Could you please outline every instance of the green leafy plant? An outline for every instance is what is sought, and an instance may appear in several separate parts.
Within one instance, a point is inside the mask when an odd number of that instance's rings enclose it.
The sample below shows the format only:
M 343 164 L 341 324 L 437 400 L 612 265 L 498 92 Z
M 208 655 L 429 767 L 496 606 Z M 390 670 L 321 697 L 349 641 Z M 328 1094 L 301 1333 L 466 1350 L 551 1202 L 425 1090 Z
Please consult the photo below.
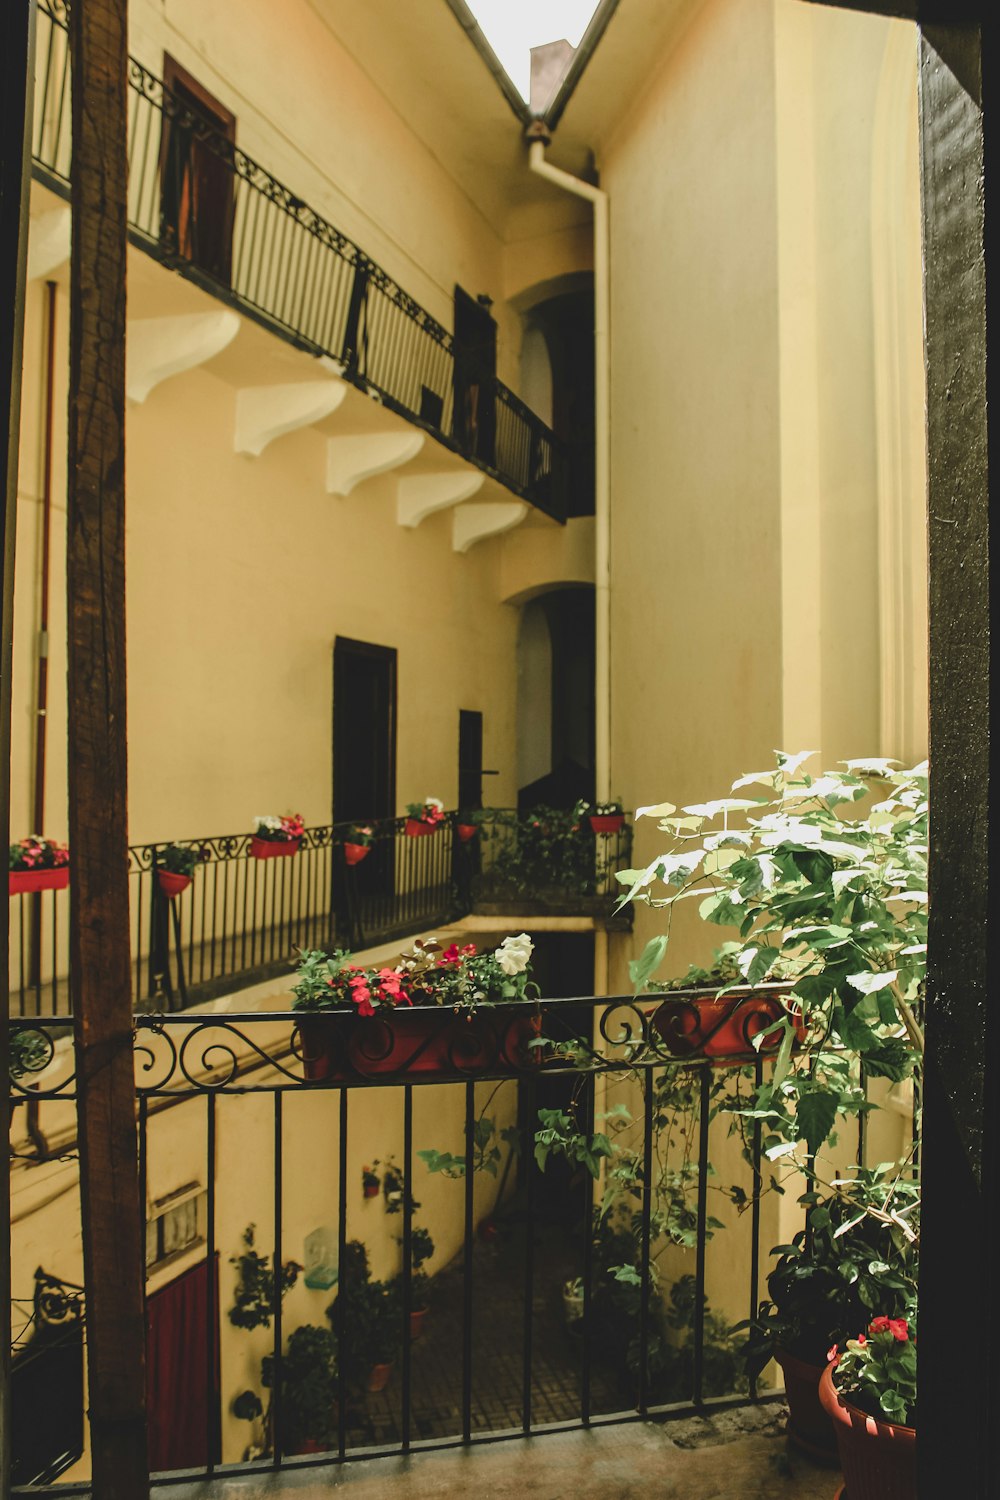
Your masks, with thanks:
M 767 1278 L 768 1298 L 761 1303 L 754 1323 L 738 1325 L 751 1330 L 743 1353 L 749 1375 L 757 1377 L 776 1350 L 783 1350 L 812 1365 L 822 1365 L 831 1344 L 840 1342 L 866 1323 L 875 1309 L 894 1317 L 903 1316 L 915 1301 L 919 1242 L 919 1184 L 903 1177 L 893 1164 L 882 1164 L 873 1170 L 859 1172 L 851 1179 L 836 1182 L 829 1193 L 807 1192 L 799 1200 L 807 1210 L 806 1227 L 795 1235 L 791 1243 L 774 1248 L 778 1259 Z
M 522 815 L 496 815 L 494 826 L 494 852 L 484 878 L 496 893 L 519 894 L 529 888 L 536 897 L 594 894 L 607 869 L 595 863 L 594 842 L 589 827 L 585 828 L 575 811 L 539 806 Z
M 833 1135 L 838 1116 L 856 1114 L 868 1107 L 857 1068 L 860 1059 L 867 1074 L 899 1081 L 911 1075 L 924 1045 L 915 1011 L 926 968 L 928 815 L 926 766 L 899 772 L 888 762 L 848 761 L 845 769 L 813 777 L 799 770 L 808 755 L 778 755 L 776 771 L 751 773 L 733 783 L 734 793 L 753 786 L 767 795 L 728 797 L 676 811 L 671 803 L 638 810 L 637 816 L 656 815 L 671 844 L 644 869 L 621 872 L 625 901 L 641 901 L 666 912 L 668 930 L 652 939 L 632 970 L 638 991 L 648 988 L 667 951 L 671 914 L 679 901 L 697 897 L 703 921 L 738 930 L 734 959 L 741 982 L 753 986 L 769 979 L 779 964 L 799 1015 L 790 1010 L 774 1026 L 782 1032 L 773 1068 L 737 1112 L 762 1124 L 767 1157 L 815 1155 Z M 796 1030 L 804 1024 L 807 1039 L 800 1045 Z
M 365 847 L 371 846 L 375 841 L 375 830 L 372 825 L 366 824 L 353 823 L 343 832 L 343 842 Z
M 208 858 L 208 851 L 174 843 L 170 843 L 157 851 L 157 867 L 171 873 L 190 877 L 194 874 L 199 864 Z
M 325 1447 L 333 1446 L 337 1426 L 337 1380 L 338 1364 L 336 1335 L 329 1329 L 307 1324 L 296 1328 L 291 1334 L 282 1358 L 280 1372 L 281 1383 L 278 1438 L 283 1451 L 294 1452 L 309 1440 Z M 270 1354 L 262 1360 L 262 1383 L 267 1390 L 272 1389 L 274 1380 L 274 1359 Z
M 261 1255 L 255 1248 L 255 1225 L 250 1223 L 243 1234 L 244 1249 L 239 1255 L 230 1257 L 230 1263 L 238 1268 L 238 1280 L 229 1317 L 234 1326 L 246 1329 L 269 1327 L 277 1304 L 279 1291 L 282 1299 L 296 1282 L 303 1268 L 299 1263 L 289 1260 L 282 1266 L 279 1277 L 275 1275 L 271 1257 Z
M 402 1340 L 402 1312 L 398 1280 L 383 1282 L 372 1280 L 367 1251 L 363 1243 L 355 1240 L 347 1243 L 336 1296 L 327 1309 L 327 1315 L 336 1334 L 345 1377 L 349 1385 L 356 1389 L 363 1386 L 374 1363 L 393 1363 Z
M 872 1416 L 899 1425 L 915 1427 L 917 1423 L 917 1349 L 915 1333 L 910 1318 L 894 1318 L 881 1314 L 867 1324 L 867 1332 L 847 1341 L 837 1363 L 833 1378 L 835 1387 L 845 1400 Z M 838 1350 L 830 1349 L 830 1358 L 836 1358 Z
M 501 1143 L 506 1144 L 511 1154 L 516 1154 L 520 1145 L 519 1133 L 515 1126 L 502 1127 L 498 1132 L 494 1118 L 481 1114 L 474 1123 L 472 1145 L 472 1173 L 485 1172 L 496 1179 L 502 1158 Z M 438 1173 L 450 1178 L 464 1178 L 467 1170 L 466 1156 L 441 1151 L 434 1148 L 424 1148 L 416 1153 L 431 1173 Z

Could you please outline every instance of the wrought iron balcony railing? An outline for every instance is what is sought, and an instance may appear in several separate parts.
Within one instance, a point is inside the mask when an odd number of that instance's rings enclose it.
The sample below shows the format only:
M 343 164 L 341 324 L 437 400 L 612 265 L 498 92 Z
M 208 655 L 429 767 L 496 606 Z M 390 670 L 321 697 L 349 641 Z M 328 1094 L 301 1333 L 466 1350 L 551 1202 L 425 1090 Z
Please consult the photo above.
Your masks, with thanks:
M 297 950 L 340 947 L 360 950 L 455 922 L 475 910 L 527 918 L 534 914 L 584 914 L 609 920 L 618 890 L 614 872 L 629 865 L 632 833 L 627 819 L 612 834 L 594 833 L 586 819 L 575 825 L 571 814 L 547 808 L 525 816 L 504 808 L 480 812 L 472 837 L 453 811 L 431 835 L 409 836 L 406 818 L 373 821 L 370 846 L 356 865 L 345 850 L 353 824 L 307 827 L 293 857 L 257 858 L 248 832 L 180 841 L 198 854 L 200 862 L 188 889 L 170 897 L 159 879 L 165 843 L 135 846 L 130 850 L 131 909 L 134 1000 L 138 1009 L 177 1010 L 289 972 Z M 68 969 L 68 892 L 55 890 L 11 896 L 10 1012 L 23 1016 L 70 1012 Z
M 476 420 L 455 409 L 456 361 L 452 335 L 355 244 L 235 144 L 202 113 L 130 57 L 128 222 L 132 243 L 302 349 L 336 360 L 344 377 L 501 481 L 507 488 L 557 520 L 566 519 L 569 457 L 551 429 L 499 380 L 492 379 L 476 392 Z M 33 156 L 35 174 L 58 194 L 68 197 L 70 162 L 70 76 L 64 0 L 39 0 Z
M 711 1170 L 734 1118 L 719 1106 L 762 1081 L 769 1062 L 750 1046 L 727 1068 L 701 1054 L 678 1060 L 654 1020 L 660 996 L 518 1002 L 457 1017 L 448 1006 L 333 1018 L 264 1014 L 136 1017 L 135 1042 L 141 1199 L 148 1204 L 147 1266 L 151 1275 L 173 1256 L 170 1316 L 187 1330 L 169 1365 L 162 1357 L 156 1291 L 149 1296 L 151 1465 L 166 1480 L 171 1469 L 229 1476 L 647 1417 L 675 1417 L 756 1399 L 730 1326 L 757 1309 L 766 1265 L 760 1250 L 775 1239 L 759 1120 L 744 1122 L 745 1158 L 731 1152 L 723 1182 Z M 58 1016 L 11 1022 L 11 1117 L 14 1148 L 34 1159 L 73 1149 L 76 1091 L 73 1051 Z M 258 1281 L 249 1319 L 238 1312 L 246 1222 L 257 1224 Z M 40 1252 L 37 1236 L 23 1265 L 15 1238 L 14 1294 L 27 1299 Z M 163 1191 L 177 1178 L 187 1193 L 169 1226 L 158 1223 Z M 297 1262 L 308 1291 L 283 1301 L 290 1262 Z M 37 1442 L 18 1474 L 23 1483 L 36 1478 Z M 15 1390 L 30 1347 L 15 1355 Z

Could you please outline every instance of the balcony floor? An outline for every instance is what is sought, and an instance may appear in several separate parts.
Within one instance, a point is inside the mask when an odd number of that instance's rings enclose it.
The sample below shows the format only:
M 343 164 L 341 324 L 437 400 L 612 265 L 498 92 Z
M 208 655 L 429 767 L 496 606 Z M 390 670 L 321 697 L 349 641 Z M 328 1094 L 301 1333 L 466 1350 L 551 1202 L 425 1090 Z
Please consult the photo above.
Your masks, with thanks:
M 261 1478 L 226 1479 L 170 1489 L 176 1500 L 316 1500 L 341 1487 L 347 1500 L 465 1500 L 470 1494 L 486 1500 L 630 1500 L 832 1500 L 840 1476 L 788 1452 L 777 1421 L 760 1410 L 661 1425 L 647 1422 L 500 1442 L 462 1451 L 450 1450 L 419 1454 L 407 1459 L 371 1460 L 342 1469 L 327 1466 Z M 762 1430 L 732 1437 L 747 1422 L 766 1423 Z

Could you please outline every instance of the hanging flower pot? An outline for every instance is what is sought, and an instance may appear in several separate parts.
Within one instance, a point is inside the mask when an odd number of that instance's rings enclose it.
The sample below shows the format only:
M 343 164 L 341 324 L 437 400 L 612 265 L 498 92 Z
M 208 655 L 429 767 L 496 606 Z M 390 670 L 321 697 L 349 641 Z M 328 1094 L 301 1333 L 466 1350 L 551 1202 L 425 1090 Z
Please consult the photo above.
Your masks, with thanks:
M 408 837 L 414 838 L 432 834 L 442 827 L 441 823 L 431 824 L 418 819 L 408 817 L 405 822 L 405 832 Z
M 444 803 L 440 799 L 427 797 L 422 803 L 407 804 L 405 826 L 406 835 L 410 837 L 425 836 L 434 832 L 445 824 Z
M 842 1471 L 847 1485 L 840 1493 L 848 1500 L 916 1500 L 916 1429 L 875 1418 L 849 1403 L 836 1389 L 833 1379 L 835 1363 L 830 1363 L 823 1372 L 819 1384 L 819 1398 L 834 1427 Z
M 23 894 L 48 890 L 58 890 L 67 888 L 69 883 L 69 867 L 65 865 L 57 868 L 30 870 L 13 870 L 9 872 L 9 895 Z
M 469 842 L 476 834 L 479 828 L 474 824 L 466 824 L 460 823 L 456 825 L 458 838 L 463 842 Z
M 625 818 L 623 813 L 617 814 L 591 815 L 589 820 L 592 831 L 596 834 L 609 835 L 616 833 L 624 826 Z
M 159 887 L 168 898 L 173 898 L 180 894 L 192 884 L 192 876 L 161 868 L 156 870 Z
M 681 994 L 664 999 L 652 1016 L 652 1024 L 671 1054 L 677 1057 L 705 1056 L 719 1065 L 737 1066 L 778 1051 L 783 1032 L 777 1029 L 765 1037 L 756 1049 L 753 1044 L 755 1038 L 789 1014 L 784 989 L 765 990 L 735 989 L 718 999 L 714 994 L 697 995 Z M 805 1039 L 805 1030 L 799 1010 L 791 1010 L 798 1042 Z
M 523 1075 L 541 1063 L 541 1049 L 531 1045 L 541 1034 L 541 1014 L 533 1003 L 512 1003 L 483 1008 L 473 1015 L 456 1015 L 450 1007 L 403 1007 L 381 1010 L 369 1017 L 341 1011 L 300 1016 L 298 1022 L 304 1077 L 310 1081 L 339 1081 L 392 1075 L 442 1078 Z
M 343 846 L 345 861 L 350 866 L 355 866 L 364 860 L 370 852 L 370 845 L 345 842 Z
M 260 860 L 294 856 L 298 851 L 302 838 L 284 839 L 268 839 L 252 836 L 249 850 L 251 857 Z

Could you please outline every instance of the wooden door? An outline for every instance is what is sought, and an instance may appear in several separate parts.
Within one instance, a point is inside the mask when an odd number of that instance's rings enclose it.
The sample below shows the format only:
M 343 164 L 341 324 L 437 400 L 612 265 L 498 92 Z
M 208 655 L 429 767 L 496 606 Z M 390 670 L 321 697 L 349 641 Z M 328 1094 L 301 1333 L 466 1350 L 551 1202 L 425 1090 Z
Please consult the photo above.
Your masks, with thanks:
M 161 156 L 161 240 L 175 253 L 227 287 L 231 284 L 233 227 L 235 197 L 231 147 L 235 140 L 235 117 L 169 55 L 164 56 L 164 84 L 180 108 L 173 117 L 164 116 Z

